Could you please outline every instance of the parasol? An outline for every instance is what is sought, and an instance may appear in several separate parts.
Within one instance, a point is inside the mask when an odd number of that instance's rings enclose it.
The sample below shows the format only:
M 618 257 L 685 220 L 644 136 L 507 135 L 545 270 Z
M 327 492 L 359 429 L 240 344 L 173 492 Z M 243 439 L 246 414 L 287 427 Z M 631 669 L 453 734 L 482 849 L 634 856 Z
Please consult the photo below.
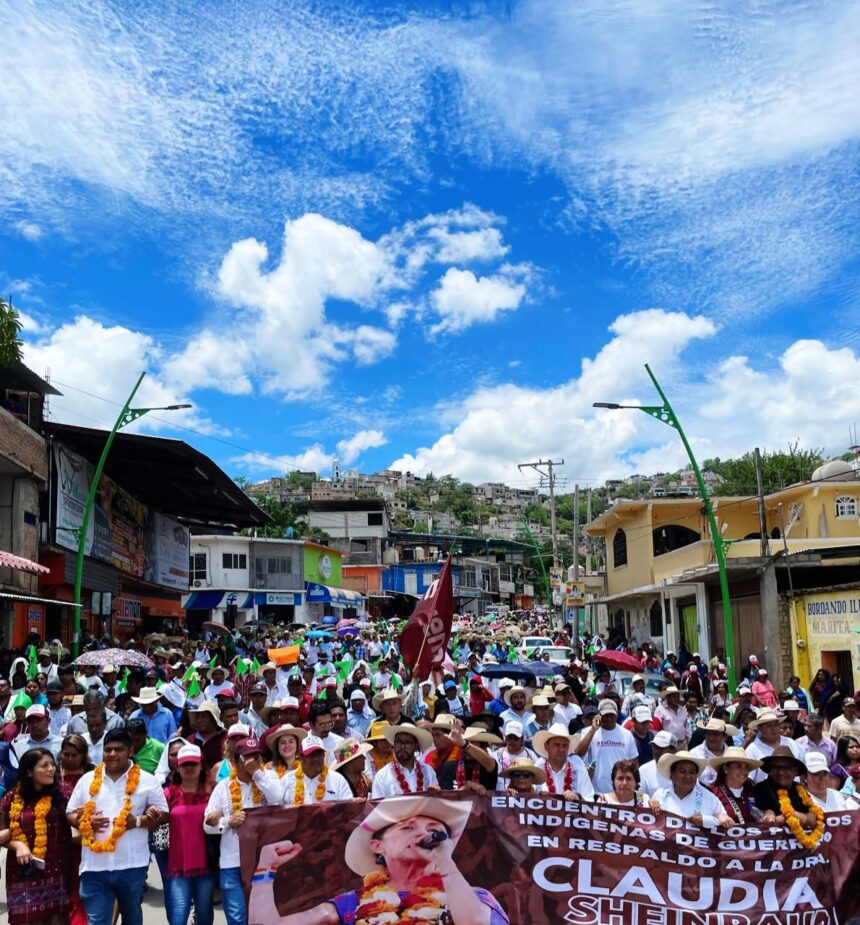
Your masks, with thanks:
M 634 656 L 627 653 L 613 650 L 604 650 L 593 655 L 593 661 L 606 667 L 621 670 L 631 670 L 639 673 L 642 669 L 641 661 Z
M 201 624 L 201 628 L 209 631 L 226 635 L 230 635 L 232 631 L 226 626 L 224 624 L 213 621 L 206 621 Z
M 516 681 L 520 681 L 529 686 L 536 686 L 536 679 L 534 673 L 530 671 L 528 666 L 504 663 L 502 664 L 494 664 L 483 666 L 478 673 L 483 677 L 487 677 L 493 679 L 510 678 Z
M 521 667 L 528 671 L 538 678 L 551 677 L 559 673 L 559 666 L 547 661 L 539 660 L 524 663 Z
M 122 667 L 150 669 L 154 667 L 154 663 L 145 655 L 135 650 L 128 650 L 116 648 L 93 650 L 83 653 L 73 662 L 79 666 L 94 666 L 101 668 L 108 664 Z
M 358 627 L 347 626 L 336 630 L 336 635 L 339 637 L 354 635 L 359 635 L 360 631 Z
M 332 632 L 325 630 L 312 630 L 306 634 L 306 637 L 310 639 L 332 638 Z
M 332 615 L 326 615 L 321 618 L 320 623 L 328 625 L 336 625 L 338 622 L 338 618 Z

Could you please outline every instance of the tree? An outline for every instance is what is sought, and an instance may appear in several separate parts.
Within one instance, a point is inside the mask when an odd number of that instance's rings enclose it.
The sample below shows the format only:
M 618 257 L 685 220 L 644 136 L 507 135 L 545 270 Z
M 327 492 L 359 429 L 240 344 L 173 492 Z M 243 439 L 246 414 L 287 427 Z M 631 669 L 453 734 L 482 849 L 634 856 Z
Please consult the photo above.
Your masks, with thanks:
M 797 441 L 788 447 L 788 451 L 763 452 L 761 456 L 763 488 L 767 495 L 794 483 L 808 481 L 816 468 L 822 464 L 822 452 L 820 448 L 805 450 L 800 448 Z M 702 469 L 714 472 L 722 477 L 722 483 L 712 489 L 714 495 L 731 495 L 750 496 L 757 493 L 754 453 L 747 453 L 738 458 L 723 461 L 718 458 L 705 460 Z
M 22 343 L 19 337 L 22 327 L 19 315 L 12 305 L 0 297 L 0 368 L 10 369 L 22 361 L 21 347 Z

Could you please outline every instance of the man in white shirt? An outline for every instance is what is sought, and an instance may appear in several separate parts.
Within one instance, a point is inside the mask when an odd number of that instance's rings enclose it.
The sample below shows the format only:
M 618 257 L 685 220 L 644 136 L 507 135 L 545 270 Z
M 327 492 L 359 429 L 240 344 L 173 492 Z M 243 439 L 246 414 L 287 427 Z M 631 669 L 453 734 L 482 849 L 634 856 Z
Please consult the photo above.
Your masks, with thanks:
M 44 648 L 38 652 L 38 671 L 46 675 L 47 683 L 55 682 L 59 680 L 58 673 L 58 666 L 53 662 L 50 649 Z
M 569 735 L 566 724 L 559 723 L 551 726 L 546 730 L 537 732 L 532 742 L 534 750 L 541 756 L 538 766 L 543 768 L 547 776 L 547 782 L 540 787 L 540 792 L 563 795 L 567 799 L 575 799 L 594 800 L 594 788 L 584 763 L 573 751 L 579 740 L 578 736 Z
M 654 758 L 640 767 L 640 790 L 651 796 L 659 789 L 669 787 L 672 781 L 660 773 L 657 762 L 665 754 L 675 754 L 677 750 L 677 740 L 673 734 L 664 730 L 655 734 L 651 744 Z
M 831 724 L 829 732 L 831 740 L 835 743 L 844 735 L 850 734 L 856 737 L 860 737 L 860 720 L 857 715 L 857 704 L 853 697 L 847 697 L 843 700 L 842 707 L 842 715 L 834 719 Z
M 40 704 L 34 704 L 27 708 L 25 715 L 25 727 L 27 731 L 20 734 L 12 740 L 9 751 L 10 763 L 12 767 L 18 767 L 21 757 L 32 748 L 45 748 L 51 751 L 55 759 L 58 763 L 62 741 L 61 737 L 50 734 L 50 722 L 47 708 Z
M 516 759 L 526 758 L 536 763 L 538 757 L 534 751 L 526 746 L 524 742 L 524 728 L 522 723 L 516 720 L 510 720 L 503 726 L 503 735 L 505 739 L 505 745 L 492 753 L 497 763 L 499 772 L 496 789 L 501 792 L 507 789 L 507 781 L 501 774 L 508 769 Z
M 705 731 L 705 741 L 693 748 L 690 754 L 710 762 L 710 759 L 723 756 L 727 747 L 731 746 L 734 738 L 738 734 L 739 729 L 719 719 L 711 718 L 705 723 L 698 723 L 697 727 Z M 715 769 L 708 764 L 703 770 L 700 776 L 700 782 L 704 785 L 709 787 L 716 781 L 717 773 Z
M 104 734 L 104 763 L 103 774 L 95 796 L 89 796 L 97 771 L 87 772 L 78 782 L 67 804 L 67 820 L 72 827 L 81 829 L 81 819 L 87 806 L 94 803 L 91 817 L 92 837 L 95 842 L 103 842 L 112 836 L 117 818 L 125 805 L 129 774 L 134 770 L 139 779 L 130 797 L 131 809 L 114 851 L 96 852 L 87 847 L 87 832 L 82 832 L 84 837 L 81 862 L 80 895 L 85 907 L 89 925 L 112 925 L 115 901 L 124 925 L 143 925 L 142 905 L 143 889 L 150 860 L 149 833 L 166 820 L 168 809 L 161 783 L 152 775 L 142 770 L 131 762 L 131 739 L 125 730 L 115 729 Z
M 394 750 L 394 759 L 374 776 L 371 798 L 376 799 L 405 794 L 427 792 L 438 792 L 440 788 L 434 771 L 432 767 L 420 761 L 420 754 L 434 746 L 431 734 L 423 728 L 402 725 L 385 727 L 382 731 Z
M 528 692 L 524 687 L 516 685 L 504 693 L 503 698 L 509 709 L 502 712 L 500 718 L 504 724 L 513 721 L 520 722 L 525 730 L 531 722 L 535 720 L 535 714 L 527 710 Z
M 47 683 L 46 692 L 50 716 L 50 731 L 52 735 L 61 736 L 64 728 L 72 718 L 71 710 L 64 702 L 62 685 L 58 680 Z
M 804 751 L 796 741 L 780 734 L 780 721 L 781 717 L 770 708 L 763 708 L 755 719 L 748 724 L 748 729 L 756 732 L 757 736 L 745 749 L 748 756 L 757 760 L 761 760 L 771 755 L 775 748 L 781 745 L 787 747 L 802 764 L 804 760 Z M 767 778 L 767 774 L 763 770 L 759 769 L 752 772 L 750 779 L 757 783 Z
M 686 706 L 680 703 L 680 692 L 677 687 L 670 686 L 660 694 L 661 702 L 654 712 L 654 719 L 659 721 L 663 729 L 672 733 L 678 739 L 678 747 L 681 751 L 685 748 L 688 739 L 687 728 L 687 711 Z
M 301 768 L 301 779 L 296 770 L 288 772 L 284 779 L 284 791 L 282 801 L 284 805 L 309 805 L 321 802 L 339 801 L 352 799 L 353 795 L 347 780 L 339 773 L 327 767 L 328 755 L 323 743 L 317 736 L 310 734 L 302 741 L 299 756 L 299 764 Z M 276 775 L 268 775 L 270 779 Z
M 204 691 L 204 699 L 208 701 L 214 702 L 221 691 L 233 688 L 228 680 L 230 672 L 221 665 L 217 665 L 209 670 L 209 676 L 210 680 Z
M 582 714 L 581 707 L 573 701 L 571 687 L 565 682 L 561 682 L 555 685 L 556 703 L 553 710 L 554 718 L 554 722 L 560 723 L 569 728 L 569 724 L 573 719 Z
M 311 703 L 308 722 L 309 729 L 312 735 L 320 740 L 327 754 L 327 758 L 330 758 L 336 748 L 344 741 L 344 737 L 336 734 L 332 731 L 333 723 L 329 701 L 316 700 Z
M 598 703 L 598 715 L 594 720 L 591 727 L 583 735 L 576 749 L 576 753 L 581 756 L 585 753 L 587 765 L 595 767 L 592 780 L 596 794 L 609 793 L 612 789 L 611 771 L 615 762 L 623 759 L 638 760 L 638 752 L 632 733 L 617 724 L 618 709 L 614 701 L 605 699 Z
M 247 921 L 247 912 L 240 870 L 240 851 L 238 830 L 245 822 L 247 809 L 263 806 L 268 803 L 264 791 L 267 775 L 261 768 L 259 759 L 262 753 L 262 745 L 258 739 L 250 737 L 239 740 L 234 747 L 236 779 L 226 778 L 218 782 L 211 793 L 204 817 L 204 830 L 209 834 L 220 834 L 219 882 L 222 894 L 222 906 L 228 925 L 244 925 Z M 238 799 L 234 801 L 234 789 Z
M 656 702 L 646 692 L 646 682 L 644 676 L 640 674 L 635 674 L 631 680 L 631 690 L 625 697 L 622 704 L 621 711 L 625 716 L 630 717 L 635 706 L 644 706 L 648 708 L 652 716 L 656 708 Z

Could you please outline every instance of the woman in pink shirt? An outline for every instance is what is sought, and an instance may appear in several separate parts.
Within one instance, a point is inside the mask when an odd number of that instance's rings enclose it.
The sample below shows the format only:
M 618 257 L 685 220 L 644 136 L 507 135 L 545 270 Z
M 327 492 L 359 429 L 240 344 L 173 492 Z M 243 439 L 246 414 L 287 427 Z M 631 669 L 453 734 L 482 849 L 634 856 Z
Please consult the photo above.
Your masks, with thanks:
M 752 702 L 757 707 L 765 707 L 776 708 L 778 704 L 777 698 L 773 686 L 769 680 L 767 671 L 763 669 L 759 669 L 757 680 L 751 684 Z
M 193 902 L 197 925 L 212 925 L 214 916 L 213 898 L 216 880 L 209 861 L 203 824 L 205 811 L 210 795 L 206 772 L 202 764 L 202 753 L 198 746 L 189 744 L 182 747 L 177 755 L 178 767 L 172 783 L 164 789 L 169 811 L 170 834 L 165 891 L 166 908 L 169 925 L 187 925 Z

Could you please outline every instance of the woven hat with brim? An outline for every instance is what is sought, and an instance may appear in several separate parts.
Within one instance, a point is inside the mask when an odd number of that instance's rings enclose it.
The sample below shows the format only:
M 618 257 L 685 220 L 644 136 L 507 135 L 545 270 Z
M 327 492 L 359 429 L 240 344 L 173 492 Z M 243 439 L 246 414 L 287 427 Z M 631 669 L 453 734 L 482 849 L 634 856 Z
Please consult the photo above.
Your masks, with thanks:
M 261 675 L 267 671 L 272 670 L 277 671 L 278 667 L 276 663 L 272 661 L 270 661 L 263 664 L 260 668 Z
M 384 720 L 372 722 L 369 728 L 368 733 L 365 737 L 364 741 L 371 743 L 387 740 L 384 731 L 389 726 L 388 722 Z
M 230 677 L 230 669 L 222 665 L 218 664 L 210 668 L 210 673 L 213 674 L 219 671 L 223 673 L 225 680 Z
M 707 759 L 701 758 L 694 755 L 688 751 L 683 750 L 672 754 L 665 754 L 658 760 L 657 765 L 658 772 L 665 778 L 670 778 L 672 767 L 676 764 L 684 762 L 689 762 L 695 764 L 700 775 L 708 764 Z
M 773 710 L 765 707 L 757 716 L 756 719 L 752 720 L 748 725 L 749 728 L 756 729 L 767 723 L 774 722 L 780 722 L 782 717 Z
M 673 685 L 668 687 L 662 691 L 660 691 L 658 696 L 662 699 L 664 699 L 672 694 L 676 694 L 680 695 L 680 691 L 677 687 Z
M 433 747 L 433 742 L 431 734 L 428 730 L 412 725 L 388 725 L 383 731 L 385 737 L 393 746 L 395 737 L 397 734 L 407 734 L 412 736 L 417 740 L 419 750 L 422 752 Z
M 762 759 L 762 770 L 768 775 L 770 772 L 773 761 L 780 759 L 785 759 L 794 761 L 797 775 L 806 774 L 808 770 L 806 764 L 795 756 L 789 747 L 780 745 L 776 747 L 771 754 Z
M 697 722 L 697 728 L 706 731 L 721 732 L 728 736 L 733 737 L 740 733 L 738 728 L 723 721 L 712 717 L 705 722 Z
M 189 710 L 189 714 L 193 714 L 208 713 L 214 720 L 220 729 L 224 728 L 220 718 L 220 712 L 216 704 L 209 701 L 201 703 L 198 707 Z
M 510 705 L 512 695 L 516 693 L 521 693 L 525 696 L 527 706 L 529 701 L 529 692 L 526 688 L 519 685 L 516 685 L 506 690 L 503 696 L 504 701 L 509 707 Z
M 547 758 L 546 748 L 546 744 L 549 739 L 558 738 L 564 739 L 568 741 L 568 755 L 572 752 L 579 740 L 579 736 L 570 735 L 566 726 L 560 723 L 554 723 L 548 729 L 538 731 L 534 736 L 532 742 L 532 748 L 542 757 Z
M 467 801 L 452 801 L 422 796 L 403 796 L 388 798 L 376 804 L 372 810 L 352 832 L 347 842 L 344 859 L 347 866 L 358 875 L 363 877 L 382 868 L 369 844 L 378 833 L 392 825 L 417 816 L 423 816 L 434 819 L 444 824 L 455 847 L 467 825 L 473 804 Z
M 464 731 L 464 739 L 469 742 L 482 743 L 490 745 L 499 746 L 503 745 L 504 741 L 498 736 L 480 727 L 472 727 Z
M 742 747 L 731 746 L 725 749 L 723 755 L 710 759 L 710 765 L 716 770 L 726 764 L 733 762 L 741 762 L 747 765 L 752 769 L 756 769 L 761 767 L 762 762 L 749 756 Z
M 508 768 L 501 772 L 501 777 L 510 778 L 515 772 L 528 772 L 534 775 L 534 783 L 538 785 L 542 784 L 546 782 L 546 773 L 543 769 L 538 767 L 527 757 L 514 759 Z
M 333 754 L 334 761 L 330 769 L 334 771 L 338 771 L 353 760 L 362 759 L 372 751 L 372 744 L 365 742 L 360 742 L 356 739 L 348 738 L 338 745 Z
M 549 708 L 551 705 L 549 699 L 542 695 L 538 694 L 533 697 L 530 705 L 533 710 L 536 707 L 545 707 Z
M 513 688 L 517 686 L 515 681 L 510 678 L 503 678 L 499 680 L 498 685 L 500 691 L 503 690 Z
M 431 730 L 436 729 L 445 732 L 450 732 L 454 727 L 456 717 L 452 714 L 440 714 L 429 727 Z
M 273 731 L 269 731 L 266 738 L 267 744 L 270 749 L 274 750 L 277 740 L 288 735 L 293 736 L 299 745 L 308 735 L 308 731 L 300 727 L 297 727 L 290 724 L 282 724 Z
M 136 703 L 140 705 L 148 705 L 160 700 L 162 695 L 155 687 L 145 687 L 140 690 L 139 696 L 130 698 Z
M 402 702 L 402 695 L 398 691 L 388 688 L 378 693 L 373 697 L 372 704 L 373 708 L 378 711 L 380 710 L 383 702 L 395 700 Z
M 782 711 L 786 713 L 793 712 L 799 712 L 800 708 L 799 703 L 793 700 L 786 700 L 782 705 Z M 849 698 L 844 703 L 853 702 L 854 701 Z

